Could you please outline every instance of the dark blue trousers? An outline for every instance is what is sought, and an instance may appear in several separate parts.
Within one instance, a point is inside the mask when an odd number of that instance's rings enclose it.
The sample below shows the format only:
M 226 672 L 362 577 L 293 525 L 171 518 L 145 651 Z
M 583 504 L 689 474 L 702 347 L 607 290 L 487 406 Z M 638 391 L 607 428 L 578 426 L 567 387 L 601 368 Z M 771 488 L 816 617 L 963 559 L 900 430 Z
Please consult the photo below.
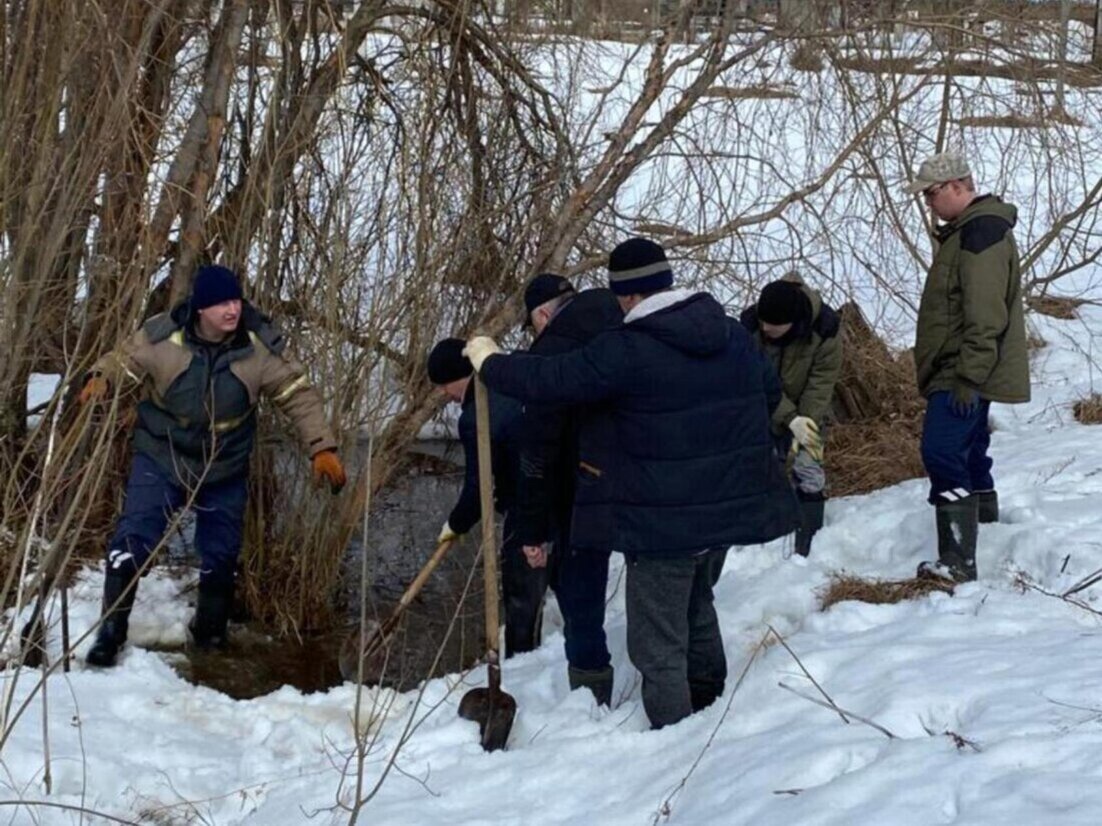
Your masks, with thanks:
M 501 552 L 501 572 L 503 599 L 505 610 L 505 657 L 509 658 L 515 654 L 533 650 L 538 646 L 544 599 L 548 583 L 548 572 L 546 568 L 533 568 L 528 564 L 511 514 L 505 514 Z
M 956 501 L 976 491 L 989 491 L 995 489 L 991 471 L 993 462 L 987 454 L 990 442 L 989 423 L 990 401 L 980 400 L 969 415 L 959 416 L 952 410 L 951 394 L 946 391 L 934 393 L 928 398 L 921 443 L 922 458 L 931 484 L 928 502 L 935 505 Z
M 606 593 L 609 568 L 610 552 L 556 547 L 555 592 L 564 620 L 565 651 L 569 666 L 584 670 L 599 670 L 608 667 L 611 662 L 604 626 Z
M 161 542 L 171 517 L 191 499 L 190 492 L 171 474 L 167 473 L 143 453 L 135 453 L 126 489 L 124 508 L 107 551 L 107 569 L 134 575 L 144 566 L 154 548 Z M 202 485 L 191 502 L 196 515 L 195 543 L 201 559 L 200 584 L 218 587 L 232 586 L 242 542 L 242 528 L 247 496 L 247 478 L 243 475 L 215 483 Z

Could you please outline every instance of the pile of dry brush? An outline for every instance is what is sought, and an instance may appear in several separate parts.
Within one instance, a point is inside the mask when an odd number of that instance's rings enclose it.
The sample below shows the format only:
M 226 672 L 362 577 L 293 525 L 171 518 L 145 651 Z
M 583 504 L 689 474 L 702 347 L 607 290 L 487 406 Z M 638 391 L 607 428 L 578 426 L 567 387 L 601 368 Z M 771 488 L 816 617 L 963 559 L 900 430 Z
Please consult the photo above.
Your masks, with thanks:
M 913 361 L 910 352 L 893 353 L 866 321 L 857 305 L 851 302 L 840 308 L 844 354 L 842 374 L 835 391 L 834 408 L 835 423 L 827 433 L 826 467 L 832 495 L 841 496 L 863 493 L 923 475 L 923 468 L 919 448 L 924 403 L 915 384 Z

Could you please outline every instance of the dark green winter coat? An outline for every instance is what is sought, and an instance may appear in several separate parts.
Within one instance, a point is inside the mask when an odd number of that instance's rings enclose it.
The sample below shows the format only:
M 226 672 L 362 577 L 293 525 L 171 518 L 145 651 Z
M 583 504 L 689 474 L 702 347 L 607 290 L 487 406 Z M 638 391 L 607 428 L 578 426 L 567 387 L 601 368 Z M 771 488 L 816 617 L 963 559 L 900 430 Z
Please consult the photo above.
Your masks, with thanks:
M 779 343 L 765 338 L 761 332 L 756 305 L 747 308 L 740 316 L 740 321 L 752 334 L 779 374 L 783 390 L 782 398 L 772 415 L 773 430 L 778 433 L 785 432 L 789 423 L 798 415 L 808 417 L 820 425 L 829 417 L 835 385 L 841 373 L 842 361 L 842 347 L 839 317 L 833 309 L 823 304 L 820 294 L 804 284 L 797 275 L 786 278 L 800 286 L 807 301 L 806 312 Z
M 959 384 L 976 390 L 983 399 L 1006 403 L 1026 402 L 1031 399 L 1019 256 L 1012 230 L 1018 213 L 1015 207 L 989 195 L 978 198 L 955 220 L 942 226 L 937 233 L 938 249 L 927 277 L 918 314 L 914 355 L 918 388 L 924 396 L 952 389 Z

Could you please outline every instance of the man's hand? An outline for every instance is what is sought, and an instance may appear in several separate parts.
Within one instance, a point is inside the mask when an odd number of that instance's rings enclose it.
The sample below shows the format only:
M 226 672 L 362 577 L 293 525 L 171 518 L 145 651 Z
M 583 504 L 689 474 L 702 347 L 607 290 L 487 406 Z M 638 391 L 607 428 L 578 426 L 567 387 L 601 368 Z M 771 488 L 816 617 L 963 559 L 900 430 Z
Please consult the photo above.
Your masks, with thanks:
M 336 452 L 332 450 L 323 450 L 313 456 L 313 472 L 315 485 L 320 486 L 323 481 L 327 481 L 333 494 L 337 494 L 345 486 L 347 479 L 343 466 Z
M 106 397 L 109 391 L 109 384 L 107 379 L 101 376 L 92 376 L 87 381 L 80 392 L 78 399 L 78 403 L 83 406 L 91 402 L 100 402 Z
M 805 416 L 796 416 L 789 424 L 789 428 L 798 444 L 806 449 L 814 460 L 821 463 L 823 459 L 823 444 L 818 427 L 813 420 Z
M 531 546 L 527 545 L 523 546 L 523 553 L 530 567 L 535 569 L 540 568 L 545 568 L 548 562 L 549 548 L 548 543 Z
M 979 402 L 979 397 L 976 390 L 963 382 L 957 381 L 953 386 L 950 396 L 950 404 L 953 414 L 959 418 L 967 418 L 976 412 Z
M 489 356 L 500 353 L 501 349 L 492 338 L 485 336 L 476 336 L 468 341 L 466 346 L 462 352 L 470 361 L 476 372 L 480 372 L 483 363 Z
M 449 522 L 446 520 L 438 536 L 437 541 L 438 545 L 444 542 L 452 542 L 459 538 L 460 534 L 456 533 L 451 527 Z

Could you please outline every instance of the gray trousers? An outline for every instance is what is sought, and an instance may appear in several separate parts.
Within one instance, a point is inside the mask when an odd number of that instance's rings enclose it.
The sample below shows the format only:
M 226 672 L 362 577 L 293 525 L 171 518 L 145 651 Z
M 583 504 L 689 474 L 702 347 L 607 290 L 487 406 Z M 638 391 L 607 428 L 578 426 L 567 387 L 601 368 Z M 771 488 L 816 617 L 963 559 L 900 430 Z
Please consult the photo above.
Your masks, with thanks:
M 642 692 L 644 708 L 653 728 L 670 725 L 709 705 L 723 692 L 727 670 L 722 639 L 713 599 L 713 588 L 722 571 L 727 551 L 722 549 L 684 557 L 659 557 L 633 556 L 627 560 L 626 598 L 628 654 L 633 664 L 643 677 Z

